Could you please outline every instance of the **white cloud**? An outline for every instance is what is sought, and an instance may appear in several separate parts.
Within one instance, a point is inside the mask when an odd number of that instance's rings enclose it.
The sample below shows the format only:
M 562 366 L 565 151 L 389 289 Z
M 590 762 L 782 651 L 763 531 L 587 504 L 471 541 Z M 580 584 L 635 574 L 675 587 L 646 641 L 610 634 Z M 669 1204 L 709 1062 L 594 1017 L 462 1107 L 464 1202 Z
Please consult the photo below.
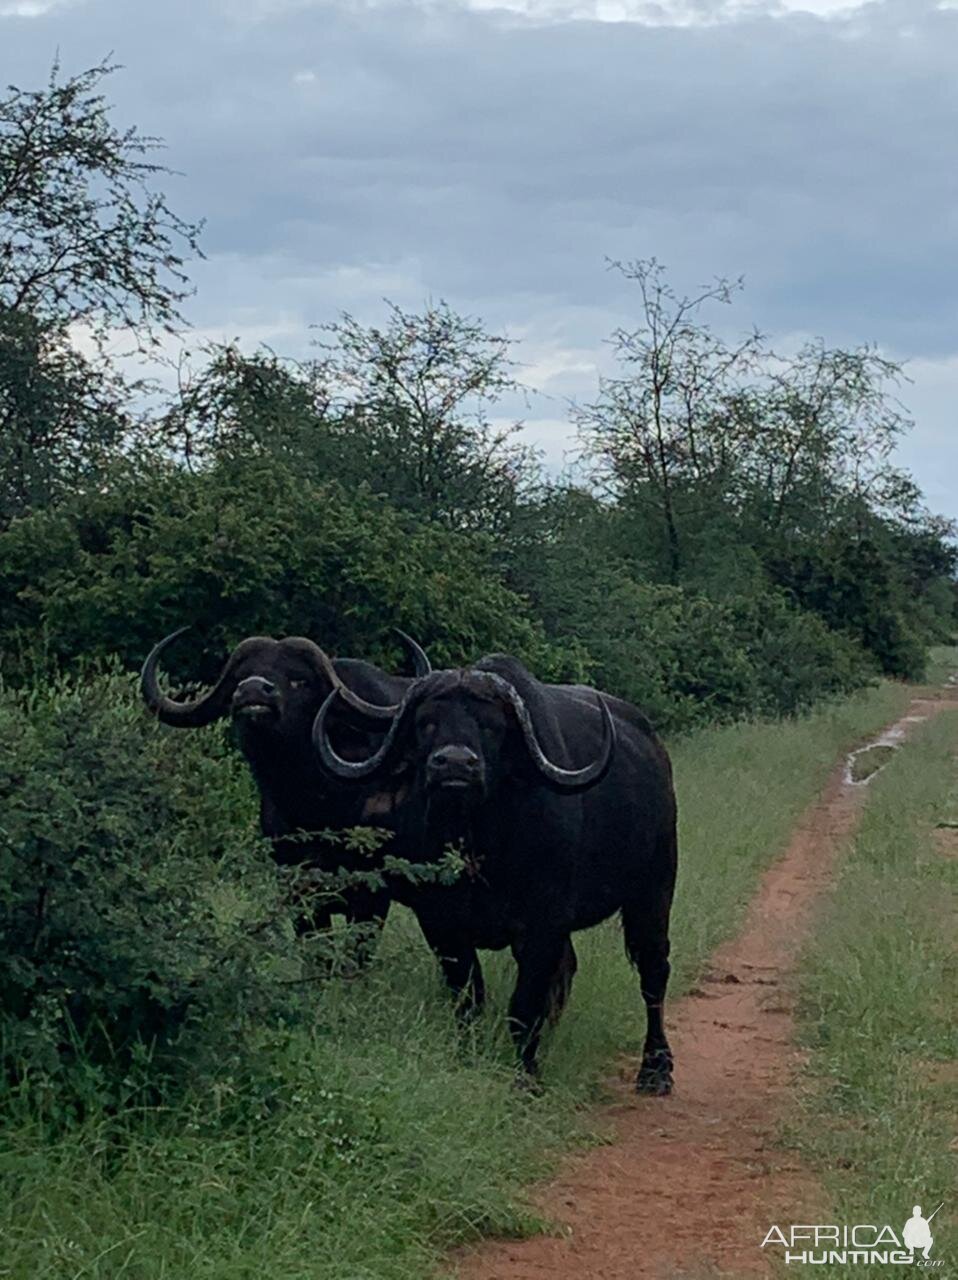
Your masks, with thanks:
M 577 20 L 587 20 L 608 23 L 634 23 L 651 26 L 698 26 L 726 23 L 759 16 L 779 17 L 795 13 L 803 13 L 821 17 L 843 16 L 860 9 L 874 0 L 452 0 L 478 12 L 500 11 L 517 14 L 530 21 L 544 23 Z
M 41 17 L 65 0 L 8 0 L 4 2 L 0 1 L 0 18 L 7 17 Z
M 551 475 L 557 475 L 576 463 L 578 448 L 572 426 L 567 419 L 517 415 L 517 417 L 496 416 L 491 419 L 492 426 L 506 429 L 518 421 L 522 421 L 522 430 L 518 437 L 522 444 L 533 447 L 539 454 L 542 464 Z
M 598 379 L 599 353 L 585 348 L 572 349 L 554 346 L 536 341 L 534 328 L 530 341 L 521 341 L 515 353 L 519 364 L 517 376 L 524 385 L 537 392 L 562 395 L 572 393 L 570 389 Z

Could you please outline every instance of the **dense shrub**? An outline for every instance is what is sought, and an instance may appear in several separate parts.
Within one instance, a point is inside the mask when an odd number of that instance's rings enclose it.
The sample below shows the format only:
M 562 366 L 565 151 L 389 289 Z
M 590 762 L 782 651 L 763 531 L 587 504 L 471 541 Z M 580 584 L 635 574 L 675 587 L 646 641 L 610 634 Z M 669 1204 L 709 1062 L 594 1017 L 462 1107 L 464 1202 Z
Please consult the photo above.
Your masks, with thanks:
M 816 615 L 797 608 L 781 591 L 770 590 L 759 594 L 731 597 L 724 606 L 755 675 L 750 712 L 760 716 L 792 715 L 827 697 L 848 693 L 873 679 L 877 672 L 877 664 L 872 656 L 849 635 L 832 630 Z
M 5 1087 L 26 1087 L 61 1110 L 133 1096 L 146 1079 L 154 1089 L 172 1063 L 168 1051 L 175 1040 L 234 1034 L 243 1021 L 277 1014 L 285 989 L 275 978 L 298 973 L 289 906 L 266 846 L 254 835 L 254 809 L 245 771 L 217 728 L 186 736 L 157 728 L 137 703 L 126 676 L 112 673 L 84 684 L 63 680 L 31 693 L 0 692 L 0 1049 Z
M 878 537 L 854 538 L 845 533 L 838 533 L 820 542 L 800 544 L 772 562 L 772 574 L 802 608 L 822 618 L 830 627 L 853 638 L 873 655 L 885 674 L 918 680 L 924 674 L 928 645 L 938 638 L 948 638 L 951 603 L 942 587 L 946 580 L 933 578 L 922 584 L 924 589 L 935 588 L 930 598 L 904 580 L 902 570 Z
M 0 598 L 8 674 L 24 673 L 40 651 L 59 664 L 117 653 L 125 664 L 137 666 L 157 638 L 188 621 L 195 625 L 195 642 L 170 655 L 180 674 L 211 679 L 229 648 L 247 634 L 307 634 L 333 653 L 361 656 L 386 664 L 399 661 L 389 625 L 401 625 L 427 644 L 436 665 L 466 661 L 491 650 L 509 650 L 524 658 L 545 677 L 577 674 L 576 655 L 547 640 L 526 601 L 508 589 L 494 570 L 483 538 L 453 533 L 401 513 L 363 489 L 348 493 L 334 481 L 320 486 L 269 460 L 259 459 L 191 475 L 167 466 L 119 475 L 108 490 L 88 494 L 63 507 L 15 522 L 0 538 Z
M 854 640 L 830 630 L 822 620 L 791 605 L 783 593 L 759 587 L 749 593 L 715 598 L 690 589 L 638 581 L 629 564 L 586 538 L 570 537 L 541 550 L 527 584 L 548 633 L 580 646 L 590 656 L 592 677 L 598 685 L 643 706 L 660 729 L 679 729 L 702 723 L 748 716 L 792 714 L 825 697 L 857 688 L 873 676 L 874 664 Z

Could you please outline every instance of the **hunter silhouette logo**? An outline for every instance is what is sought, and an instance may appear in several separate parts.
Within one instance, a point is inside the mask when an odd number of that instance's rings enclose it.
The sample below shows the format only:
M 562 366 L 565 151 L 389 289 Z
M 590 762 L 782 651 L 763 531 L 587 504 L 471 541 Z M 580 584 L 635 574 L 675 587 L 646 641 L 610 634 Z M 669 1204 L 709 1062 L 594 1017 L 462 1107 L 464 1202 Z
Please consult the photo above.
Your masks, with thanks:
M 940 1205 L 927 1219 L 923 1217 L 920 1205 L 914 1205 L 912 1217 L 905 1224 L 902 1235 L 904 1246 L 913 1253 L 921 1250 L 924 1259 L 928 1259 L 933 1242 L 933 1237 L 930 1230 L 929 1224 L 942 1206 Z
M 941 1208 L 941 1203 L 926 1219 L 920 1205 L 915 1205 L 899 1236 L 891 1226 L 868 1223 L 849 1225 L 827 1224 L 794 1224 L 785 1229 L 773 1224 L 761 1244 L 762 1248 L 778 1246 L 784 1250 L 783 1260 L 786 1264 L 877 1265 L 913 1266 L 924 1269 L 940 1268 L 943 1262 L 929 1259 L 934 1240 L 930 1224 Z

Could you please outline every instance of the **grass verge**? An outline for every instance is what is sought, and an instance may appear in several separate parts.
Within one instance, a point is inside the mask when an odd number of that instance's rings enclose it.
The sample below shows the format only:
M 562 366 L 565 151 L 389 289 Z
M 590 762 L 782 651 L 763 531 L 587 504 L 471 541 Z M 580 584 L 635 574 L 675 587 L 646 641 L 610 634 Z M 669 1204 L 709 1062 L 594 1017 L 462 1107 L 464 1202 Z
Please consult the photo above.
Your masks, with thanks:
M 861 827 L 805 957 L 801 981 L 801 1026 L 811 1056 L 800 1129 L 792 1138 L 812 1168 L 820 1171 L 838 1223 L 888 1223 L 899 1234 L 915 1203 L 927 1214 L 946 1201 L 933 1226 L 935 1241 L 931 1259 L 953 1264 L 956 1255 L 955 1134 L 958 1129 L 958 1072 L 956 1028 L 955 897 L 958 886 L 958 844 L 951 842 L 949 823 L 958 820 L 955 760 L 958 749 L 958 711 L 947 711 L 923 729 L 873 781 Z M 816 1267 L 821 1276 L 847 1276 L 847 1267 Z
M 512 967 L 501 955 L 488 958 L 493 1006 L 466 1042 L 457 1033 L 428 956 L 409 917 L 397 911 L 375 969 L 361 981 L 336 983 L 317 991 L 316 1017 L 310 1028 L 267 1033 L 251 1029 L 243 1055 L 224 1043 L 221 1068 L 172 1109 L 96 1118 L 51 1142 L 25 1117 L 0 1131 L 0 1276 L 23 1280 L 291 1280 L 420 1280 L 433 1272 L 447 1246 L 486 1234 L 524 1233 L 534 1226 L 521 1207 L 522 1187 L 548 1171 L 549 1154 L 590 1137 L 588 1103 L 614 1055 L 640 1045 L 638 984 L 628 970 L 616 924 L 579 935 L 580 970 L 570 1007 L 544 1058 L 547 1093 L 537 1100 L 517 1096 L 511 1088 L 510 1052 L 500 1024 Z M 681 808 L 682 869 L 674 919 L 675 996 L 688 989 L 716 944 L 735 930 L 760 872 L 775 856 L 840 754 L 900 714 L 910 690 L 886 683 L 792 723 L 741 725 L 704 731 L 672 746 Z

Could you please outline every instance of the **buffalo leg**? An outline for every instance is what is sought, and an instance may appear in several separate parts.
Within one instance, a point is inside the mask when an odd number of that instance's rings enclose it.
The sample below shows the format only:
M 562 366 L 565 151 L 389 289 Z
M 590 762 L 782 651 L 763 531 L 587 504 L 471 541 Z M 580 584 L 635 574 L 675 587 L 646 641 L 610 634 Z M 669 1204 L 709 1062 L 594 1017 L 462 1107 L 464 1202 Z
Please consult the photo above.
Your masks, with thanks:
M 672 1091 L 673 1058 L 664 1029 L 663 1008 L 670 969 L 668 923 L 671 900 L 671 883 L 666 889 L 656 892 L 645 886 L 638 897 L 622 909 L 626 949 L 630 959 L 638 971 L 647 1014 L 647 1029 L 641 1066 L 636 1079 L 638 1092 L 664 1096 Z
M 464 1023 L 470 1021 L 482 1010 L 485 1000 L 485 986 L 479 959 L 475 949 L 453 941 L 441 931 L 430 927 L 420 919 L 420 923 L 425 939 L 438 960 L 446 983 L 455 998 L 457 1017 Z
M 554 976 L 549 998 L 548 1013 L 548 1021 L 553 1027 L 557 1025 L 571 992 L 572 985 L 577 969 L 577 958 L 571 939 L 567 939 L 565 948 L 558 968 Z
M 547 1018 L 551 1026 L 557 1026 L 570 994 L 574 977 L 577 971 L 577 958 L 571 939 L 567 939 L 566 945 L 555 973 L 549 995 Z M 511 953 L 518 964 L 520 949 L 518 944 L 513 944 Z
M 555 1006 L 557 993 L 561 993 L 559 1008 L 565 1000 L 574 970 L 575 958 L 568 936 L 545 938 L 525 938 L 518 950 L 518 975 L 509 1010 L 509 1024 L 521 1067 L 528 1077 L 536 1077 L 538 1073 L 537 1054 L 543 1025 Z M 570 954 L 573 968 L 569 970 Z

